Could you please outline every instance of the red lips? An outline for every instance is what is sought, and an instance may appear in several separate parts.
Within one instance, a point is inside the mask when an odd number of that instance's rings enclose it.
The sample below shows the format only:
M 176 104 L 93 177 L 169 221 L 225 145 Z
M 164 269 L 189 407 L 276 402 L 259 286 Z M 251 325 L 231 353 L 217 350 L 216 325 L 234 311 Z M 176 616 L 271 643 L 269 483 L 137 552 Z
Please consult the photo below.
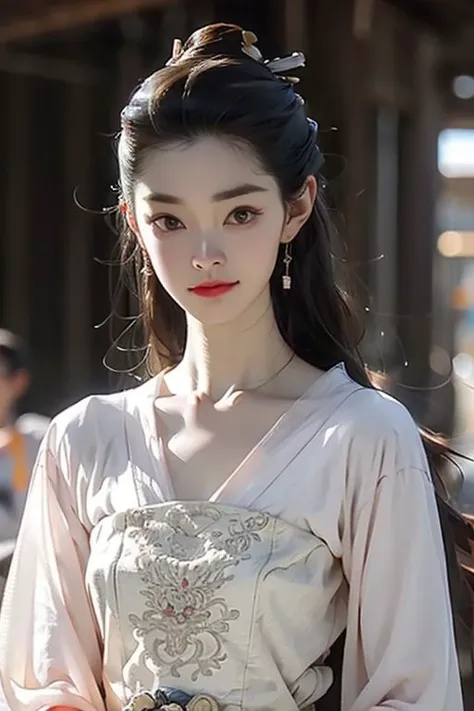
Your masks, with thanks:
M 224 295 L 234 288 L 239 282 L 210 281 L 208 282 L 203 282 L 195 287 L 191 287 L 188 289 L 197 295 L 206 298 L 213 298 Z

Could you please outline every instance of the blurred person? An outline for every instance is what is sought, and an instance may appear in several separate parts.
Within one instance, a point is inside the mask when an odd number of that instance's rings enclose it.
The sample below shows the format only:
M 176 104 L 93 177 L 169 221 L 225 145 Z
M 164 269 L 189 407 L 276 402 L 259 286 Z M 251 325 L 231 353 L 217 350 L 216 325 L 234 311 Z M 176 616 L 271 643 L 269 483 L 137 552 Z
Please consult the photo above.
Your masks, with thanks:
M 46 432 L 49 420 L 37 414 L 27 414 L 17 417 L 18 406 L 28 389 L 30 382 L 30 370 L 28 348 L 20 337 L 7 330 L 0 329 L 0 602 L 1 602 L 27 494 L 31 474 L 41 441 Z
M 0 328 L 0 542 L 4 542 L 1 551 L 8 551 L 11 546 L 8 542 L 13 540 L 17 534 L 25 501 L 31 473 L 41 441 L 47 429 L 48 420 L 39 415 L 27 414 L 17 417 L 18 405 L 28 389 L 30 382 L 30 371 L 28 349 L 20 337 L 9 331 Z
M 334 273 L 333 234 L 325 202 L 316 122 L 308 118 L 291 74 L 305 63 L 301 53 L 264 63 L 253 34 L 231 25 L 214 25 L 195 32 L 184 45 L 175 41 L 171 60 L 142 84 L 124 109 L 118 150 L 123 264 L 135 266 L 149 353 L 150 377 L 140 386 L 111 395 L 90 396 L 55 418 L 42 445 L 5 594 L 0 627 L 0 670 L 10 710 L 142 711 L 156 709 L 199 711 L 294 711 L 312 706 L 345 711 L 462 711 L 462 700 L 445 555 L 452 550 L 449 526 L 441 528 L 428 457 L 444 451 L 444 444 L 419 431 L 403 405 L 375 388 L 358 352 L 359 336 L 355 316 Z M 450 557 L 450 572 L 460 572 Z

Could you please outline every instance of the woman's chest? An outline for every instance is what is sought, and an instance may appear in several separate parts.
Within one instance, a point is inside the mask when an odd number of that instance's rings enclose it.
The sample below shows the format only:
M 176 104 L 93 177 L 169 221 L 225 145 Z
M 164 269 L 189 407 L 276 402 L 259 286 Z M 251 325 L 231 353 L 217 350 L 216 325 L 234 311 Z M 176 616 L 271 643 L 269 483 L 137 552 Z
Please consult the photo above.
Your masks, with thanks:
M 112 618 L 123 653 L 124 673 L 130 687 L 137 682 L 145 686 L 158 675 L 166 680 L 179 678 L 184 689 L 196 682 L 204 684 L 204 688 L 222 697 L 230 678 L 222 673 L 231 661 L 248 664 L 248 656 L 260 655 L 265 643 L 279 649 L 290 624 L 294 640 L 288 646 L 288 653 L 304 641 L 315 660 L 327 647 L 334 625 L 333 614 L 328 613 L 342 584 L 342 573 L 326 545 L 312 534 L 261 511 L 197 502 L 174 502 L 118 514 L 103 521 L 94 531 L 87 578 L 93 604 L 104 638 L 108 638 Z M 308 621 L 317 628 L 320 636 L 308 635 Z M 249 647 L 251 630 L 254 647 Z
M 156 414 L 164 468 L 169 478 L 175 497 L 181 500 L 209 500 L 245 464 L 261 463 L 261 457 L 255 455 L 263 453 L 263 445 L 276 431 L 289 406 L 287 401 L 241 403 L 229 409 L 216 408 L 210 401 L 205 400 L 199 404 L 186 407 L 165 407 Z

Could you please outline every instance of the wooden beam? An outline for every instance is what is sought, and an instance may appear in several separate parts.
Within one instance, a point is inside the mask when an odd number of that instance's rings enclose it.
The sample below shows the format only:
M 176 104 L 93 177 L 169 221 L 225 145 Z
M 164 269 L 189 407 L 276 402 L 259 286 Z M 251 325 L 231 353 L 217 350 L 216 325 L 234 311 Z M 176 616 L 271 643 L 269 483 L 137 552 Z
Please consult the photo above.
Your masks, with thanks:
M 90 87 L 75 84 L 68 87 L 66 98 L 67 103 L 63 137 L 63 154 L 65 159 L 66 177 L 66 193 L 67 217 L 65 225 L 65 237 L 66 243 L 64 267 L 65 272 L 63 322 L 65 336 L 64 355 L 65 383 L 68 393 L 75 398 L 83 396 L 90 383 L 91 375 L 91 341 L 93 334 L 91 295 L 91 274 L 93 259 L 91 214 L 85 209 L 79 208 L 74 199 L 74 190 L 78 188 L 78 201 L 87 208 L 90 203 L 90 179 L 93 168 L 90 142 L 92 134 L 92 95 Z
M 284 7 L 284 32 L 285 50 L 290 53 L 296 51 L 300 51 L 305 52 L 307 43 L 307 9 L 306 0 L 285 0 Z
M 69 4 L 56 5 L 25 17 L 10 21 L 6 24 L 0 24 L 0 44 L 28 39 L 55 32 L 63 32 L 84 25 L 105 21 L 123 15 L 128 15 L 141 10 L 169 5 L 180 0 L 84 0 L 73 5 Z
M 28 78 L 11 75 L 8 78 L 7 96 L 4 105 L 7 112 L 8 149 L 5 158 L 5 169 L 8 175 L 4 230 L 4 242 L 5 248 L 2 281 L 4 304 L 4 318 L 5 326 L 20 334 L 24 338 L 29 339 L 30 313 L 31 306 L 29 290 L 29 247 L 28 212 L 24 207 L 28 204 L 28 170 L 30 165 L 28 158 L 30 135 L 28 129 Z
M 0 52 L 0 73 L 13 74 L 39 78 L 51 81 L 58 81 L 73 85 L 84 85 L 88 86 L 100 84 L 107 80 L 108 76 L 106 71 L 61 58 L 50 58 L 36 54 L 17 53 L 16 51 Z
M 428 391 L 431 384 L 430 356 L 433 331 L 433 270 L 436 203 L 440 185 L 437 164 L 437 146 L 439 132 L 442 126 L 440 99 L 435 80 L 440 48 L 439 42 L 432 34 L 425 33 L 418 36 L 413 59 L 414 93 L 414 105 L 410 116 L 402 125 L 401 140 L 400 207 L 399 256 L 400 276 L 397 312 L 400 316 L 398 329 L 399 341 L 408 361 L 408 366 L 400 380 L 403 385 L 417 390 L 406 390 L 405 403 L 412 407 L 415 415 L 421 422 L 427 413 Z

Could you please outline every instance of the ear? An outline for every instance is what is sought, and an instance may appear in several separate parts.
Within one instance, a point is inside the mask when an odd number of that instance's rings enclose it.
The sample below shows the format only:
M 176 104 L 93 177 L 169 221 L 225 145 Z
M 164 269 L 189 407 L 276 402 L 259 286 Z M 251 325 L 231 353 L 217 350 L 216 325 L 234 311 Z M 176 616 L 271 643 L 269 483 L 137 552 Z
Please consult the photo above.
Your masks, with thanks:
M 289 202 L 287 214 L 287 220 L 283 230 L 281 242 L 285 243 L 289 243 L 296 237 L 302 227 L 308 219 L 313 209 L 317 194 L 317 182 L 315 176 L 309 176 L 306 181 L 304 187 L 300 194 Z

